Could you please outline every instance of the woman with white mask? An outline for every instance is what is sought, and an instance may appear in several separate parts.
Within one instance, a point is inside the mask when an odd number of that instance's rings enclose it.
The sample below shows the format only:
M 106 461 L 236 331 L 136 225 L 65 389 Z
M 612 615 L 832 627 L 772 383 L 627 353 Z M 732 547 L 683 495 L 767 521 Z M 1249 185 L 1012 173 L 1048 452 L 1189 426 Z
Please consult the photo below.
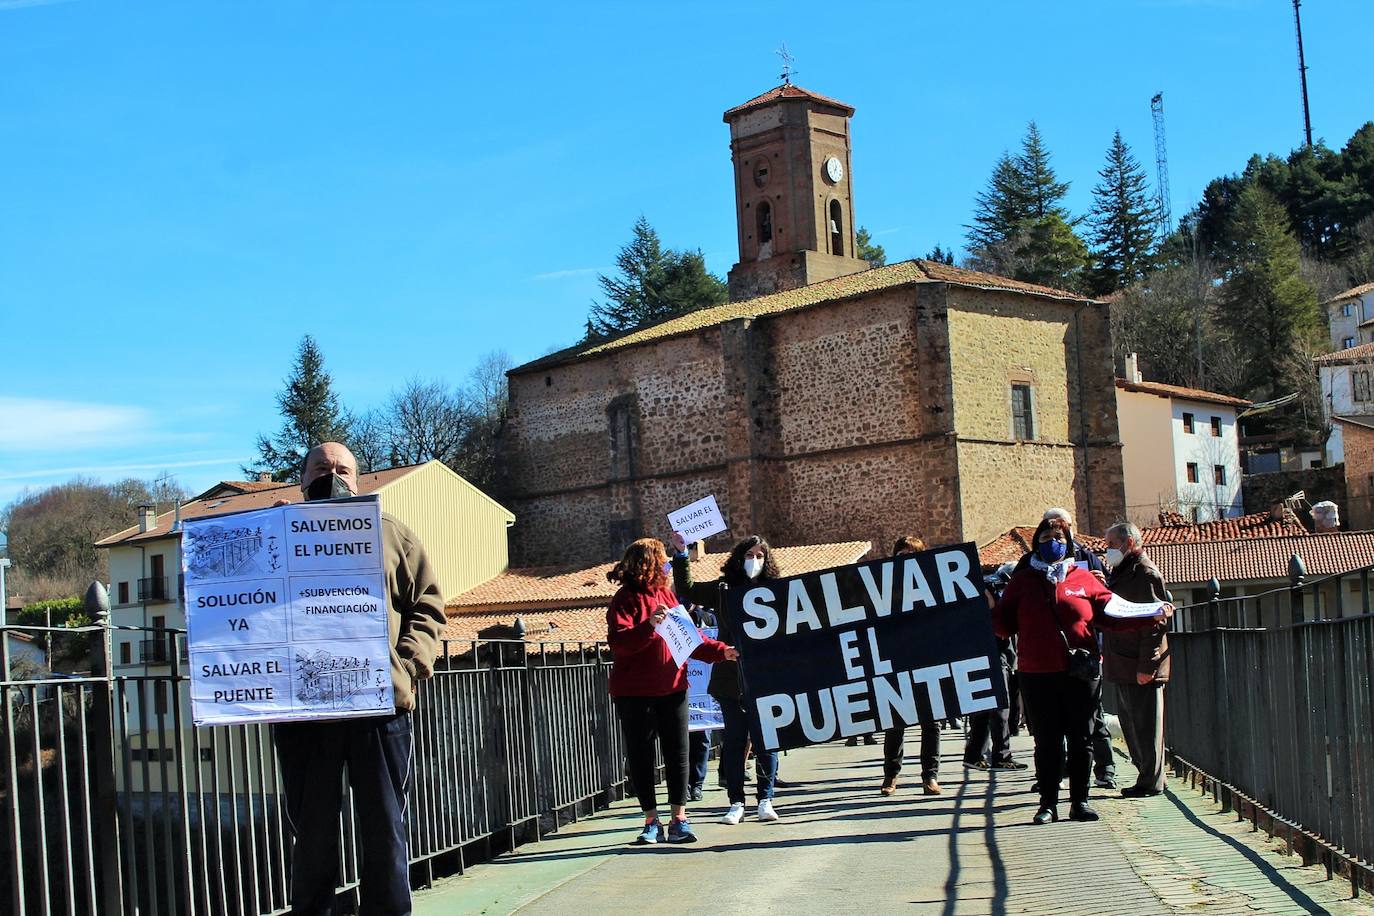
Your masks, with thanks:
M 746 587 L 753 582 L 771 580 L 780 576 L 771 547 L 761 536 L 750 536 L 735 545 L 721 569 L 722 575 L 714 581 L 694 583 L 684 540 L 676 531 L 671 538 L 675 553 L 672 560 L 674 590 L 679 600 L 692 602 L 715 611 L 719 629 L 719 640 L 729 643 L 732 637 L 731 621 L 724 610 L 727 589 Z M 708 690 L 721 706 L 723 717 L 722 763 L 730 807 L 719 822 L 735 826 L 743 819 L 746 808 L 745 776 L 749 737 L 745 705 L 746 688 L 741 682 L 738 664 L 734 661 L 716 662 L 712 669 Z M 778 766 L 777 751 L 761 751 L 755 748 L 757 817 L 760 822 L 778 821 L 773 802 Z

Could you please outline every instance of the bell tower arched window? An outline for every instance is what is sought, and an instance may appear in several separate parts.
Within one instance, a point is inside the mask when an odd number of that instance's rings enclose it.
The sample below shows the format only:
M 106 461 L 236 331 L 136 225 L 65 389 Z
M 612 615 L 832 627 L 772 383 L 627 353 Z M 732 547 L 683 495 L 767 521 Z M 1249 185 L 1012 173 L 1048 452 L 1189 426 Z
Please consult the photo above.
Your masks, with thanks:
M 835 255 L 841 256 L 845 254 L 843 241 L 844 233 L 842 209 L 839 201 L 832 199 L 829 210 L 830 252 Z

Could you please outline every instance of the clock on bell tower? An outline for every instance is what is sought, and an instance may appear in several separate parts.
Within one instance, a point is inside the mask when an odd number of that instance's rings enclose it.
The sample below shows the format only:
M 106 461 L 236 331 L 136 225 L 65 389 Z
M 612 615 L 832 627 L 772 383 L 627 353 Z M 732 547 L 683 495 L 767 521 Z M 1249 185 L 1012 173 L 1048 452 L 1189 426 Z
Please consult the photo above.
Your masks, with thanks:
M 843 103 L 786 83 L 723 114 L 730 127 L 736 196 L 739 261 L 729 273 L 730 298 L 735 301 L 797 287 L 867 269 L 869 264 L 855 256 L 851 185 L 849 120 L 855 109 Z

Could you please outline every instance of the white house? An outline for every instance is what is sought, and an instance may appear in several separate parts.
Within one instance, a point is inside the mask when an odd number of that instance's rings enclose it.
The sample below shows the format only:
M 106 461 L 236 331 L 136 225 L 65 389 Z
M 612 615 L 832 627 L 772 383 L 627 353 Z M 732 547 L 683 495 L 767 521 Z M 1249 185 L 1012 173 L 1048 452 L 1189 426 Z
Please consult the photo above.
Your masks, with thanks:
M 1175 510 L 1196 523 L 1242 515 L 1241 476 L 1237 414 L 1252 402 L 1222 394 L 1143 380 L 1133 353 L 1127 364 L 1128 378 L 1116 380 L 1119 432 L 1122 444 L 1123 470 L 1128 518 L 1140 525 L 1153 524 L 1161 510 Z
M 1328 315 L 1332 344 L 1338 350 L 1346 350 L 1361 344 L 1374 342 L 1374 283 L 1368 283 L 1345 291 L 1323 303 Z
M 1319 373 L 1324 413 L 1328 422 L 1339 417 L 1374 422 L 1374 342 L 1368 342 L 1318 357 L 1314 361 Z M 1325 461 L 1328 466 L 1345 461 L 1342 423 L 1330 422 L 1332 429 L 1326 445 Z M 1371 305 L 1374 305 L 1374 292 L 1371 292 Z

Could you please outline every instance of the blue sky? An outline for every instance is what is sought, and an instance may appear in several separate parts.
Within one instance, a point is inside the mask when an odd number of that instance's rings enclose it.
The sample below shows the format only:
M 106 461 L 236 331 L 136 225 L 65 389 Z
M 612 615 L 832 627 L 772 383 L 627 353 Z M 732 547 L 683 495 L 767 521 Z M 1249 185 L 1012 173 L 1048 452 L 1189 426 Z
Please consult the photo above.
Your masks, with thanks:
M 578 337 L 597 282 L 641 213 L 672 247 L 699 247 L 722 276 L 736 259 L 725 109 L 776 85 L 782 41 L 796 58 L 797 84 L 853 104 L 855 216 L 897 260 L 960 242 L 972 203 L 1001 151 L 1016 146 L 1029 119 L 1038 121 L 1075 211 L 1082 212 L 1114 129 L 1152 166 L 1150 95 L 1164 91 L 1175 214 L 1189 207 L 1210 177 L 1240 169 L 1251 152 L 1286 152 L 1302 140 L 1291 5 L 1283 0 L 1126 0 L 1049 3 L 488 3 L 316 0 L 201 2 L 0 0 L 0 499 L 82 474 L 108 479 L 172 472 L 192 490 L 237 473 L 258 435 L 279 425 L 273 400 L 303 332 L 317 336 L 345 403 L 366 410 L 411 376 L 460 381 L 482 353 L 501 348 L 522 362 Z M 1308 0 L 1303 9 L 1314 132 L 1337 147 L 1374 114 L 1374 85 L 1365 54 L 1374 19 L 1368 0 Z

